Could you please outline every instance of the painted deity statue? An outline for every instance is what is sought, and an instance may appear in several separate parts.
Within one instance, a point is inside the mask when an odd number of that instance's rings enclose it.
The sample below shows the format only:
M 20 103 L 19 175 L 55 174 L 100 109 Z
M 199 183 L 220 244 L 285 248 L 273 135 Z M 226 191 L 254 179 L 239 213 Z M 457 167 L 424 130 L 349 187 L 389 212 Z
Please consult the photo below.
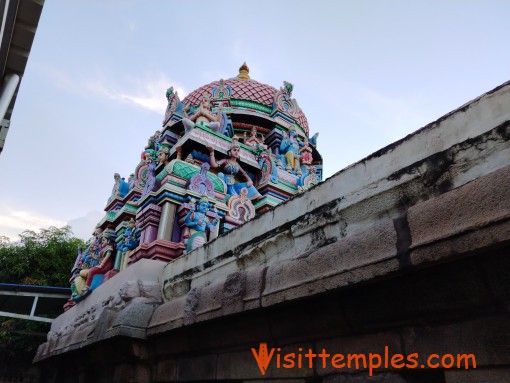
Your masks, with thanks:
M 89 266 L 88 262 L 89 262 L 90 253 L 93 247 L 97 249 L 97 244 L 91 244 L 83 253 L 81 247 L 78 248 L 78 256 L 73 267 L 72 271 L 72 275 L 70 280 L 71 286 L 71 300 L 69 300 L 71 306 L 75 304 L 80 298 L 81 300 L 82 291 L 84 287 L 88 272 Z
M 114 268 L 121 271 L 127 262 L 126 253 L 134 249 L 139 245 L 140 239 L 140 230 L 136 226 L 136 221 L 132 218 L 131 218 L 125 231 L 123 235 L 123 240 L 118 246 L 118 251 L 116 259 Z
M 95 243 L 89 247 L 85 253 L 83 259 L 82 269 L 89 269 L 99 264 L 99 253 L 98 255 L 99 245 Z
M 247 188 L 247 198 L 252 200 L 260 198 L 261 195 L 253 184 L 253 182 L 249 176 L 242 168 L 238 161 L 240 157 L 240 147 L 238 140 L 234 139 L 227 153 L 229 158 L 216 161 L 214 154 L 214 150 L 212 147 L 208 147 L 210 154 L 210 163 L 212 168 L 219 168 L 222 172 L 218 173 L 218 176 L 227 184 L 227 193 L 233 196 L 238 196 L 242 188 Z M 236 176 L 242 176 L 246 182 L 236 182 Z
M 161 145 L 158 151 L 158 160 L 160 164 L 161 162 L 164 166 L 168 165 L 170 157 L 169 156 L 170 151 L 168 142 L 166 141 L 161 144 Z
M 158 151 L 161 145 L 162 135 L 160 130 L 156 130 L 156 131 L 154 135 L 154 140 L 155 150 Z
M 148 142 L 144 149 L 144 150 L 141 155 L 141 159 L 144 160 L 145 160 L 146 153 L 150 153 L 151 151 L 155 150 L 156 146 L 155 140 L 155 136 L 150 136 L 148 140 Z
M 177 108 L 180 103 L 180 101 L 177 90 L 175 93 L 173 87 L 171 87 L 167 89 L 166 94 L 166 98 L 168 103 L 167 106 L 165 114 L 165 118 L 163 122 L 164 123 L 171 115 Z
M 161 141 L 163 137 L 160 131 L 156 130 L 157 131 L 153 135 L 149 137 L 147 145 L 145 146 L 144 150 L 141 154 L 141 160 L 145 160 L 147 154 L 151 154 L 158 151 L 161 145 Z
M 131 173 L 128 179 L 128 190 L 132 190 L 135 186 L 136 178 L 134 173 Z
M 87 278 L 90 268 L 98 265 L 100 261 L 99 256 L 99 250 L 103 234 L 101 228 L 96 227 L 92 236 L 88 242 L 90 244 L 85 251 L 82 251 L 81 246 L 78 250 L 78 256 L 72 270 L 72 275 L 70 279 L 72 296 L 70 303 L 71 306 L 83 298 L 84 290 Z
M 257 129 L 254 125 L 251 130 L 249 137 L 245 131 L 244 136 L 244 143 L 249 146 L 253 148 L 254 150 L 258 148 L 265 149 L 267 149 L 267 145 L 264 144 L 262 138 L 259 139 L 257 136 Z
M 312 162 L 313 158 L 312 157 L 312 149 L 310 145 L 309 144 L 308 138 L 305 137 L 303 143 L 303 147 L 299 150 L 300 156 L 300 160 L 301 164 L 308 166 L 310 166 Z
M 155 190 L 156 186 L 157 179 L 156 178 L 155 170 L 157 166 L 157 162 L 153 160 L 152 153 L 145 153 L 146 161 L 148 167 L 146 180 L 144 188 L 142 193 L 142 197 Z
M 292 127 L 289 131 L 288 136 L 281 141 L 280 148 L 280 152 L 285 156 L 286 162 L 286 169 L 284 170 L 290 171 L 294 170 L 295 172 L 299 167 L 299 163 L 298 159 L 300 146 L 297 137 L 297 132 L 295 127 Z
M 222 108 L 221 106 L 216 116 L 211 109 L 211 101 L 209 95 L 206 93 L 203 94 L 199 108 L 189 119 L 187 115 L 182 119 L 184 126 L 186 132 L 190 131 L 194 126 L 194 125 L 202 122 L 207 127 L 215 131 L 219 131 L 221 126 L 222 112 Z
M 212 221 L 206 215 L 209 203 L 207 198 L 203 196 L 199 201 L 196 211 L 190 211 L 185 218 L 185 224 L 190 230 L 190 234 L 186 244 L 186 251 L 189 252 L 201 246 L 207 242 L 207 237 L 206 230 L 213 231 L 218 223 L 219 218 L 216 211 L 216 216 Z
M 113 186 L 111 195 L 108 200 L 108 202 L 112 201 L 114 198 L 119 197 L 124 197 L 128 192 L 129 188 L 129 184 L 122 179 L 119 173 L 115 173 L 114 176 L 114 186 Z
M 94 276 L 99 274 L 103 274 L 103 275 L 113 268 L 114 264 L 113 255 L 114 250 L 110 236 L 110 232 L 105 232 L 103 235 L 100 248 L 98 260 L 99 260 L 99 264 L 89 269 L 87 277 L 84 288 L 81 290 L 84 292 L 90 291 L 91 286 Z

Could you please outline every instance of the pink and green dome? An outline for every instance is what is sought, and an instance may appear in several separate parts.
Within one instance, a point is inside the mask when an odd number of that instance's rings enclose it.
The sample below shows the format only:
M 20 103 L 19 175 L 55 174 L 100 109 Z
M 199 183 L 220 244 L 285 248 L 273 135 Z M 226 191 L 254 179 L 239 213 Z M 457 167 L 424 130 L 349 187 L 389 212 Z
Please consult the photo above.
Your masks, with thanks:
M 275 96 L 278 92 L 277 89 L 269 85 L 261 83 L 248 77 L 248 69 L 244 64 L 241 68 L 238 76 L 231 79 L 215 81 L 208 84 L 204 85 L 188 94 L 182 101 L 184 104 L 195 105 L 199 104 L 204 93 L 216 98 L 229 98 L 234 114 L 236 109 L 251 110 L 270 116 L 273 111 Z M 297 123 L 305 132 L 308 136 L 309 131 L 308 120 L 300 108 L 294 116 Z

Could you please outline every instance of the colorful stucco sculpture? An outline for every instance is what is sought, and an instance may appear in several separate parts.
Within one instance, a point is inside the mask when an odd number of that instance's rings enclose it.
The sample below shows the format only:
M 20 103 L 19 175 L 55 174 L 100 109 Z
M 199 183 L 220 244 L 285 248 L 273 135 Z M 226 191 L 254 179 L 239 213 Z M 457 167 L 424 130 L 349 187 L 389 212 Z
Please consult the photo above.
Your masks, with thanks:
M 285 81 L 279 90 L 251 79 L 247 65 L 243 63 L 236 77 L 207 84 L 188 94 L 182 101 L 171 86 L 166 92 L 167 106 L 162 126 L 151 135 L 142 150 L 139 164 L 126 182 L 116 173 L 114 177 L 115 183 L 105 209 L 107 215 L 98 223 L 95 236 L 90 240 L 85 251 L 80 253 L 72 271 L 73 297 L 66 306 L 72 306 L 100 284 L 141 259 L 172 260 L 223 234 L 317 184 L 322 178 L 322 159 L 316 148 L 317 134 L 309 138 L 308 120 L 292 95 L 293 85 Z M 98 262 L 103 264 L 103 273 L 98 272 Z

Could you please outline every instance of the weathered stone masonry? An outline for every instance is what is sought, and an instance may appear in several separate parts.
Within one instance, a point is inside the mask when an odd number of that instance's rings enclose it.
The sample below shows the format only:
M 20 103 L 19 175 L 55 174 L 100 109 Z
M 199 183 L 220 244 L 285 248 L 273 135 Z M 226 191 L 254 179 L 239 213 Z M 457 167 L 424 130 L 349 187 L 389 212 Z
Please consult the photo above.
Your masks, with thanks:
M 388 345 L 392 353 L 474 353 L 478 359 L 476 371 L 429 369 L 405 370 L 379 369 L 369 382 L 505 382 L 510 380 L 510 320 L 508 314 L 510 298 L 510 83 L 506 83 L 398 142 L 345 169 L 318 186 L 196 250 L 167 264 L 143 259 L 97 289 L 92 296 L 57 319 L 36 357 L 44 372 L 43 381 L 152 382 L 185 381 L 236 381 L 290 379 L 301 382 L 362 382 L 368 379 L 367 371 L 323 369 L 318 364 L 312 369 L 276 369 L 272 364 L 263 378 L 249 350 L 263 341 L 286 350 L 311 347 L 315 350 L 327 349 L 331 353 L 380 352 Z

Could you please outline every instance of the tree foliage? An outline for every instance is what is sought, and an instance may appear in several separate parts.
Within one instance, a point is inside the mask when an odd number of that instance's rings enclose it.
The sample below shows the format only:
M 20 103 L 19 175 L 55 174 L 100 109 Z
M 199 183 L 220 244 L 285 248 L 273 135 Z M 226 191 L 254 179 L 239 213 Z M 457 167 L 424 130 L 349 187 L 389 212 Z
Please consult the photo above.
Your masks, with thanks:
M 77 255 L 78 246 L 84 246 L 83 240 L 73 237 L 70 226 L 66 226 L 61 228 L 51 227 L 47 229 L 42 229 L 39 233 L 29 230 L 24 231 L 20 236 L 20 242 L 11 243 L 4 238 L 0 238 L 0 282 L 20 284 L 42 285 L 68 287 L 71 269 Z
M 77 255 L 78 246 L 84 246 L 83 241 L 74 237 L 69 225 L 61 228 L 51 227 L 47 229 L 42 229 L 39 233 L 29 230 L 24 231 L 20 236 L 20 241 L 11 243 L 7 237 L 0 236 L 0 282 L 7 283 L 69 287 L 69 281 L 71 270 Z M 0 364 L 7 368 L 29 367 L 34 353 L 40 343 L 44 342 L 44 335 L 49 329 L 48 323 L 8 318 L 0 318 Z M 7 360 L 11 361 L 12 366 L 5 364 Z

